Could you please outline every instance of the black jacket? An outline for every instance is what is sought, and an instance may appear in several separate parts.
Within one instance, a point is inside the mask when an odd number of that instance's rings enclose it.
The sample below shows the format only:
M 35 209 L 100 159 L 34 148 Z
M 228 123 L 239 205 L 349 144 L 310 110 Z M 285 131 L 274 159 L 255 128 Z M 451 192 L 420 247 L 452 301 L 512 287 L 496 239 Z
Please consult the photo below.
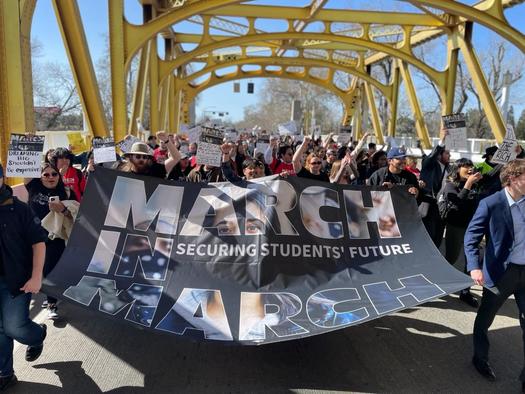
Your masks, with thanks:
M 423 159 L 421 171 L 420 176 L 420 180 L 423 180 L 426 184 L 424 191 L 424 195 L 432 196 L 435 198 L 441 189 L 443 180 L 443 171 L 441 168 L 438 157 L 446 148 L 437 144 L 429 155 Z M 445 176 L 448 169 L 448 164 L 445 168 Z
M 444 188 L 443 192 L 446 198 L 450 203 L 450 209 L 446 218 L 447 224 L 449 224 L 463 228 L 467 228 L 477 208 L 479 201 L 479 195 L 476 189 L 470 190 L 464 188 L 465 182 L 462 182 L 458 185 L 448 180 Z
M 33 265 L 33 255 L 32 246 L 40 242 L 45 242 L 47 239 L 47 232 L 40 226 L 40 221 L 27 205 L 16 198 L 12 197 L 0 206 L 0 252 L 2 255 L 5 277 L 10 293 L 15 296 L 21 293 L 20 288 L 31 278 Z

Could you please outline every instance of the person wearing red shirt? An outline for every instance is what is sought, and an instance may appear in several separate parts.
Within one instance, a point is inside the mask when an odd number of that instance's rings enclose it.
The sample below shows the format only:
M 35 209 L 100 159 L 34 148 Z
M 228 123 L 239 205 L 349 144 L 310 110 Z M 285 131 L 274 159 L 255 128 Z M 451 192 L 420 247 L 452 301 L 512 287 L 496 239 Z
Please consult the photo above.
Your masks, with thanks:
M 86 186 L 86 180 L 81 171 L 71 166 L 74 157 L 71 151 L 66 148 L 57 148 L 52 155 L 51 163 L 58 169 L 62 177 L 64 185 L 73 191 L 77 201 L 80 202 Z

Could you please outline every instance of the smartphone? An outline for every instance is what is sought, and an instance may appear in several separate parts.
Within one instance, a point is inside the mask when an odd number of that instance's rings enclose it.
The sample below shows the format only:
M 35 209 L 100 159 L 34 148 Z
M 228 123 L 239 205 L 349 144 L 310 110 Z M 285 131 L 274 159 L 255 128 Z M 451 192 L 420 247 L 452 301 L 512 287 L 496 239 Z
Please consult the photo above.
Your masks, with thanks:
M 50 196 L 49 198 L 49 202 L 58 202 L 59 200 L 59 196 Z

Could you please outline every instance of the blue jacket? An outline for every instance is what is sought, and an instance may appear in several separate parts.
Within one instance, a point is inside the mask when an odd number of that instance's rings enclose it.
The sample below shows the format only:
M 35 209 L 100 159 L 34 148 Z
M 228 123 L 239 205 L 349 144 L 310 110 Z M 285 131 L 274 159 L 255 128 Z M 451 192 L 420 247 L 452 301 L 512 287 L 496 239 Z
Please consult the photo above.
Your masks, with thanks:
M 40 222 L 28 205 L 20 201 L 15 197 L 13 197 L 0 206 L 0 253 L 2 253 L 2 257 L 6 281 L 11 294 L 15 296 L 21 293 L 19 289 L 29 280 L 32 274 L 33 260 L 32 246 L 40 242 L 45 242 L 47 239 L 47 232 L 41 227 Z
M 465 234 L 464 241 L 465 252 L 467 263 L 467 270 L 482 269 L 486 286 L 492 287 L 499 281 L 506 268 L 508 258 L 512 249 L 514 238 L 513 222 L 511 213 L 507 198 L 504 189 L 480 201 L 479 205 L 469 225 Z M 484 235 L 486 238 L 486 246 L 483 264 L 481 264 L 478 246 Z

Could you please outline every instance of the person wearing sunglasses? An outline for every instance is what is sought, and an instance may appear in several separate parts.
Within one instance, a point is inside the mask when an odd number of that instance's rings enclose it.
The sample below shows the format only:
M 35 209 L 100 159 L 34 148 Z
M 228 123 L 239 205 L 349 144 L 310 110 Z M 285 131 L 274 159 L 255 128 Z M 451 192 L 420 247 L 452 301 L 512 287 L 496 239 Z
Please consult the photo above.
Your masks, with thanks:
M 154 160 L 153 152 L 147 144 L 142 142 L 137 142 L 133 144 L 129 152 L 125 152 L 124 156 L 127 161 L 121 165 L 118 169 L 125 172 L 131 172 L 137 174 L 151 176 L 165 179 L 169 170 L 170 171 L 181 160 L 181 155 L 173 140 L 168 137 L 167 133 L 163 132 L 157 132 L 157 139 L 161 140 L 167 148 L 169 152 L 169 158 L 165 160 L 163 164 L 156 163 Z
M 44 340 L 46 335 L 46 327 L 32 322 L 29 315 L 29 309 L 32 293 L 39 293 L 42 281 L 42 270 L 44 265 L 46 233 L 28 205 L 14 197 L 12 189 L 5 184 L 3 168 L 0 163 L 0 328 L 0 391 L 6 390 L 17 382 L 13 367 L 13 349 L 14 341 L 27 345 L 26 356 L 26 361 L 34 361 L 42 354 Z
M 296 172 L 297 176 L 316 180 L 320 181 L 329 182 L 329 178 L 327 174 L 322 171 L 322 158 L 318 154 L 312 153 L 308 154 L 305 161 L 304 168 L 301 159 L 303 155 L 307 150 L 310 142 L 310 137 L 305 136 L 304 141 L 297 150 L 293 157 L 294 172 Z
M 24 182 L 29 195 L 28 202 L 30 207 L 39 219 L 42 220 L 52 211 L 58 214 L 66 216 L 71 219 L 73 215 L 62 202 L 65 200 L 76 200 L 76 196 L 74 191 L 65 186 L 61 175 L 57 167 L 50 163 L 44 163 L 41 170 L 41 178 L 26 178 Z M 53 239 L 48 238 L 46 241 L 46 247 L 44 271 L 44 277 L 48 275 L 55 267 L 65 248 L 65 240 L 57 237 Z M 58 318 L 57 300 L 49 295 L 42 306 L 48 308 L 48 318 L 53 320 Z

